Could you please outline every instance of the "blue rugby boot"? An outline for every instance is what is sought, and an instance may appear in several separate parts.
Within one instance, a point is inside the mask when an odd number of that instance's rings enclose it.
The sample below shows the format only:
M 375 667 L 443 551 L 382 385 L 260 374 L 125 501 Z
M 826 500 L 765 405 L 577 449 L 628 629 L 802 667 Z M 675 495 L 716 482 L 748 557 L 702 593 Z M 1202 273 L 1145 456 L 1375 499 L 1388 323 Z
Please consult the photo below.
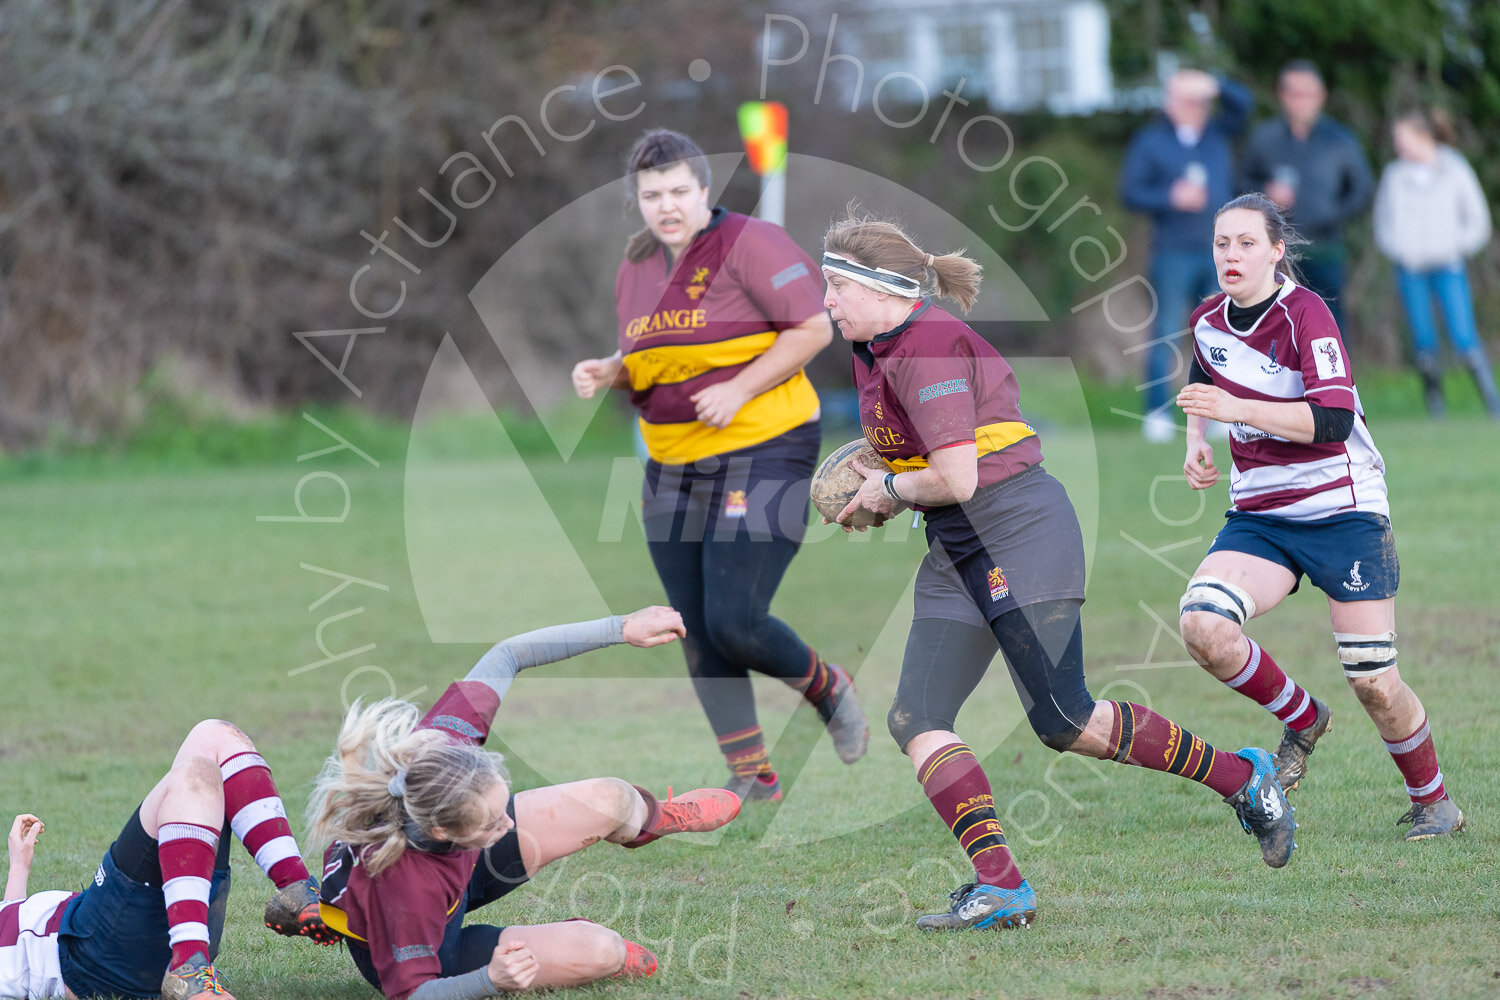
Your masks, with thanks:
M 1235 753 L 1253 766 L 1252 776 L 1238 792 L 1223 800 L 1233 807 L 1244 830 L 1257 837 L 1266 864 L 1274 869 L 1286 865 L 1295 847 L 1294 832 L 1298 824 L 1294 821 L 1292 809 L 1277 778 L 1276 762 L 1268 751 L 1258 748 L 1244 748 Z
M 986 884 L 966 883 L 948 895 L 953 903 L 948 913 L 925 915 L 917 920 L 916 927 L 921 930 L 1003 929 L 1027 926 L 1036 921 L 1036 897 L 1031 887 L 1023 880 L 1020 886 L 1014 889 L 1006 889 Z

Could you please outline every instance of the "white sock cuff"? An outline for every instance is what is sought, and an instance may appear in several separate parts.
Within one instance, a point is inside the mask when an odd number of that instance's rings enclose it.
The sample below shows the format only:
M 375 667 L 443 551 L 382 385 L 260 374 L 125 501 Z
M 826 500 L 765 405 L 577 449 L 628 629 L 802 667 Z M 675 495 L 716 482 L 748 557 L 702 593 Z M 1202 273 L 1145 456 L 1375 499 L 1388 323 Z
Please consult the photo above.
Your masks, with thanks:
M 1238 689 L 1248 682 L 1258 669 L 1260 665 L 1262 651 L 1256 642 L 1247 637 L 1250 647 L 1250 653 L 1245 666 L 1239 673 L 1225 682 L 1231 689 Z
M 261 754 L 253 751 L 246 751 L 234 755 L 220 766 L 222 780 L 227 781 L 243 771 L 258 767 L 269 770 L 269 766 Z
M 172 822 L 161 824 L 158 830 L 157 841 L 159 846 L 176 840 L 194 840 L 204 843 L 212 850 L 218 850 L 219 837 L 217 833 L 193 823 Z
M 1395 743 L 1384 740 L 1387 750 L 1394 755 L 1407 753 L 1413 751 L 1431 736 L 1429 721 L 1424 717 L 1423 722 L 1414 734 L 1406 739 Z

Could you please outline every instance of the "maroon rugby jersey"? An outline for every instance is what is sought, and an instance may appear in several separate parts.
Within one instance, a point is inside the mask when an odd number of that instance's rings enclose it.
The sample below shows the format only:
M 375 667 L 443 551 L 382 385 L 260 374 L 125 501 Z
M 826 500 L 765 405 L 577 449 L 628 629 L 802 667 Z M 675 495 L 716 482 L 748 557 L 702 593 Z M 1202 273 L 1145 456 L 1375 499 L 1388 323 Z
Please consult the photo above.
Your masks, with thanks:
M 437 953 L 451 915 L 459 905 L 482 852 L 475 848 L 440 854 L 408 848 L 391 867 L 372 878 L 347 846 L 334 842 L 325 853 L 323 917 L 329 925 L 366 946 L 387 997 L 404 997 L 426 981 L 443 976 Z M 494 690 L 482 682 L 460 681 L 450 685 L 417 727 L 444 730 L 454 741 L 480 745 L 485 742 L 500 702 Z
M 1043 461 L 1039 438 L 1019 410 L 1019 386 L 1014 372 L 998 352 L 958 318 L 925 300 L 903 324 L 874 338 L 869 344 L 854 344 L 853 373 L 865 437 L 898 472 L 928 467 L 927 454 L 947 446 L 974 441 L 978 449 L 978 487 L 994 484 Z
M 1354 510 L 1389 515 L 1383 461 L 1368 430 L 1340 333 L 1325 303 L 1318 295 L 1285 279 L 1272 305 L 1246 332 L 1236 331 L 1228 324 L 1228 297 L 1221 292 L 1202 303 L 1190 318 L 1196 360 L 1213 384 L 1239 398 L 1278 402 L 1310 401 L 1323 406 L 1352 410 L 1357 416 L 1347 441 L 1300 444 L 1241 423 L 1230 426 L 1230 497 L 1236 509 L 1298 520 L 1312 520 Z
M 729 380 L 766 351 L 780 332 L 823 312 L 821 274 L 813 262 L 779 226 L 716 207 L 709 224 L 670 265 L 665 247 L 659 247 L 643 260 L 621 262 L 616 283 L 619 346 L 649 454 L 660 463 L 680 464 L 762 443 L 810 420 L 819 407 L 818 396 L 802 370 L 746 403 L 727 428 L 711 428 L 699 421 L 690 397 L 702 388 Z

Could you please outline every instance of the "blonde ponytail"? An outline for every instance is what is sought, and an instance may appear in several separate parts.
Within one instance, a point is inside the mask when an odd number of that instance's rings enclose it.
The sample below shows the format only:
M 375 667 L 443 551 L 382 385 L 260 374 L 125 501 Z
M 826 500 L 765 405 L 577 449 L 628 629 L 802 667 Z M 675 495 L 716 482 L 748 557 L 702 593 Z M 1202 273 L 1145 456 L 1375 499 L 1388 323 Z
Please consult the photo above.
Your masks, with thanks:
M 478 828 L 487 818 L 484 797 L 496 783 L 505 781 L 500 755 L 466 744 L 455 743 L 441 730 L 415 729 L 421 711 L 409 702 L 387 699 L 364 706 L 356 702 L 346 717 L 334 749 L 321 768 L 307 811 L 313 841 L 319 845 L 338 840 L 354 849 L 373 876 L 394 865 L 415 838 L 426 839 L 439 826 L 455 840 Z

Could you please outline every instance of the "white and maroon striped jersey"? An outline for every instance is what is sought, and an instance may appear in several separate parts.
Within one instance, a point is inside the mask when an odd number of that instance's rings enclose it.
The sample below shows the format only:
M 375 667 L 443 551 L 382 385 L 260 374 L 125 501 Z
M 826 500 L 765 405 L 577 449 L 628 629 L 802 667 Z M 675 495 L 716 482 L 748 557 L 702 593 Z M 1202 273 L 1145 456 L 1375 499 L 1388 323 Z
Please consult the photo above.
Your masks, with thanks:
M 50 890 L 34 894 L 23 900 L 9 901 L 0 906 L 0 997 L 45 998 L 66 996 L 60 967 L 57 933 L 66 904 L 76 893 L 60 890 Z
M 1200 305 L 1191 318 L 1196 360 L 1216 385 L 1237 397 L 1275 402 L 1306 401 L 1329 407 L 1354 410 L 1356 417 L 1350 437 L 1344 442 L 1296 443 L 1238 422 L 1231 427 L 1230 499 L 1237 510 L 1306 521 L 1354 511 L 1389 515 L 1383 460 L 1369 433 L 1339 330 L 1322 298 L 1286 278 L 1269 310 L 1246 332 L 1234 332 L 1227 319 L 1229 299 L 1221 292 Z

